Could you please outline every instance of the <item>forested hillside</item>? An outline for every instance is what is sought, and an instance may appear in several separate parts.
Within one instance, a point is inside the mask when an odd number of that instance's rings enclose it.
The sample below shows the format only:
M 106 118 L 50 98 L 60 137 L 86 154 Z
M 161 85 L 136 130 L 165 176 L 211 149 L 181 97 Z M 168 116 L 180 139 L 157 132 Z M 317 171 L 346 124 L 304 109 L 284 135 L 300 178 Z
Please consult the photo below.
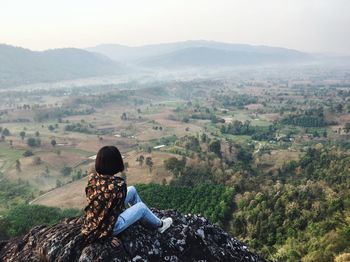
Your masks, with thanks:
M 250 247 L 270 258 L 279 261 L 332 261 L 335 256 L 342 253 L 350 252 L 350 186 L 350 157 L 346 154 L 338 152 L 336 148 L 327 150 L 320 145 L 318 149 L 310 148 L 300 160 L 287 163 L 275 174 L 265 174 L 257 172 L 248 177 L 243 175 L 240 181 L 234 184 L 236 190 L 232 191 L 227 187 L 211 185 L 202 185 L 191 188 L 172 186 L 143 185 L 138 187 L 140 193 L 152 206 L 164 208 L 176 208 L 183 212 L 200 213 L 206 215 L 213 221 L 225 226 L 232 234 L 247 242 Z M 216 172 L 212 169 L 205 169 L 207 173 L 206 177 L 197 172 L 194 180 L 199 184 L 210 179 L 215 180 Z M 180 175 L 174 182 L 180 181 L 187 176 L 188 169 Z M 228 175 L 224 184 L 230 184 L 229 180 L 233 177 Z M 177 168 L 181 165 L 177 162 L 172 168 Z M 226 214 L 230 211 L 230 215 Z
M 120 65 L 104 56 L 99 54 L 91 53 L 81 49 L 73 48 L 55 49 L 38 52 L 18 47 L 0 44 L 0 59 L 1 63 L 0 72 L 0 88 L 43 82 L 49 82 L 82 78 L 105 75 L 118 74 L 124 70 Z

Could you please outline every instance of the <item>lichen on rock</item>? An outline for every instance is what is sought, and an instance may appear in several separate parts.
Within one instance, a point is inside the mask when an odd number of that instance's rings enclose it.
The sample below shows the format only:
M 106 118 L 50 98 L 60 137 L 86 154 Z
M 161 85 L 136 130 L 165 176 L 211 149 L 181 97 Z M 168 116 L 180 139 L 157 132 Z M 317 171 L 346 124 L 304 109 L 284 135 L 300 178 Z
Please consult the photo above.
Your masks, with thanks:
M 249 251 L 245 245 L 230 236 L 218 226 L 211 224 L 205 217 L 194 215 L 184 215 L 172 210 L 163 211 L 152 209 L 160 217 L 169 216 L 173 218 L 174 222 L 171 228 L 161 234 L 154 230 L 147 229 L 139 223 L 133 225 L 119 235 L 123 246 L 117 250 L 112 248 L 110 239 L 89 244 L 85 242 L 84 238 L 80 233 L 83 217 L 65 219 L 52 227 L 42 226 L 35 227 L 23 237 L 12 240 L 0 247 L 0 261 L 77 261 L 81 262 L 96 261 L 207 261 L 267 261 L 257 255 Z

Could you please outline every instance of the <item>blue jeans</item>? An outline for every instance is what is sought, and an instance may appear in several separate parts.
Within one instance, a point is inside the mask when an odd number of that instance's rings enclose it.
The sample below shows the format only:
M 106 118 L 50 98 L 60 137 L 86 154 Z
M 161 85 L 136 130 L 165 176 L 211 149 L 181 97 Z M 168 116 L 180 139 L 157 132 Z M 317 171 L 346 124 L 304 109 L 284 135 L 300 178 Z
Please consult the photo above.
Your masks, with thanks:
M 113 235 L 117 235 L 130 226 L 139 220 L 144 225 L 149 227 L 156 228 L 161 225 L 161 220 L 143 203 L 136 190 L 135 186 L 129 186 L 127 189 L 127 194 L 124 203 L 127 208 L 129 204 L 131 206 L 120 214 L 114 226 Z

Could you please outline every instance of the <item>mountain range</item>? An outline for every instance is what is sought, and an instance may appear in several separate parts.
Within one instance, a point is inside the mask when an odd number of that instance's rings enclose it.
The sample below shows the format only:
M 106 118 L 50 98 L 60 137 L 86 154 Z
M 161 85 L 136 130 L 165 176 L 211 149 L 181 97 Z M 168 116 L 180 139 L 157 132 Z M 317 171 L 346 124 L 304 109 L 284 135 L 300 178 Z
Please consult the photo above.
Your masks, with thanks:
M 224 66 L 251 65 L 269 63 L 280 63 L 301 62 L 313 59 L 312 55 L 295 50 L 277 47 L 261 46 L 255 46 L 244 44 L 233 44 L 210 41 L 199 40 L 195 41 L 189 41 L 133 47 L 109 44 L 99 45 L 85 50 L 102 54 L 116 61 L 122 61 L 130 64 L 144 67 L 171 68 L 193 66 L 197 67 Z
M 115 75 L 127 72 L 134 72 L 131 70 L 148 69 L 157 70 L 161 69 L 174 70 L 190 68 L 211 68 L 264 65 L 302 63 L 320 60 L 315 55 L 291 49 L 265 46 L 256 46 L 244 44 L 234 44 L 211 41 L 198 40 L 196 41 L 188 41 L 132 47 L 114 44 L 105 44 L 83 49 L 71 48 L 53 49 L 40 52 L 8 45 L 0 44 L 0 88 L 40 82 L 49 82 L 98 76 Z

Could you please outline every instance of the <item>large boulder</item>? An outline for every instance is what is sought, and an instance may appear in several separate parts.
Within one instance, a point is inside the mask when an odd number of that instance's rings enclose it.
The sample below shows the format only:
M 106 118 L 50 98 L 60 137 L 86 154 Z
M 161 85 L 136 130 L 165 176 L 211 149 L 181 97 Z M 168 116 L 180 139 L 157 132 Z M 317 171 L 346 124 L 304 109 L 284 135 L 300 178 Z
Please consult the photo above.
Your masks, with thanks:
M 173 226 L 162 234 L 144 227 L 137 222 L 119 235 L 122 245 L 117 249 L 112 249 L 110 239 L 89 244 L 84 241 L 84 237 L 80 233 L 83 217 L 66 219 L 53 226 L 35 226 L 26 236 L 0 244 L 0 261 L 106 261 L 267 261 L 257 255 L 249 251 L 245 245 L 230 236 L 219 227 L 208 222 L 205 217 L 194 215 L 182 215 L 175 211 L 170 210 L 166 211 L 153 210 L 159 217 L 170 216 L 174 221 Z

